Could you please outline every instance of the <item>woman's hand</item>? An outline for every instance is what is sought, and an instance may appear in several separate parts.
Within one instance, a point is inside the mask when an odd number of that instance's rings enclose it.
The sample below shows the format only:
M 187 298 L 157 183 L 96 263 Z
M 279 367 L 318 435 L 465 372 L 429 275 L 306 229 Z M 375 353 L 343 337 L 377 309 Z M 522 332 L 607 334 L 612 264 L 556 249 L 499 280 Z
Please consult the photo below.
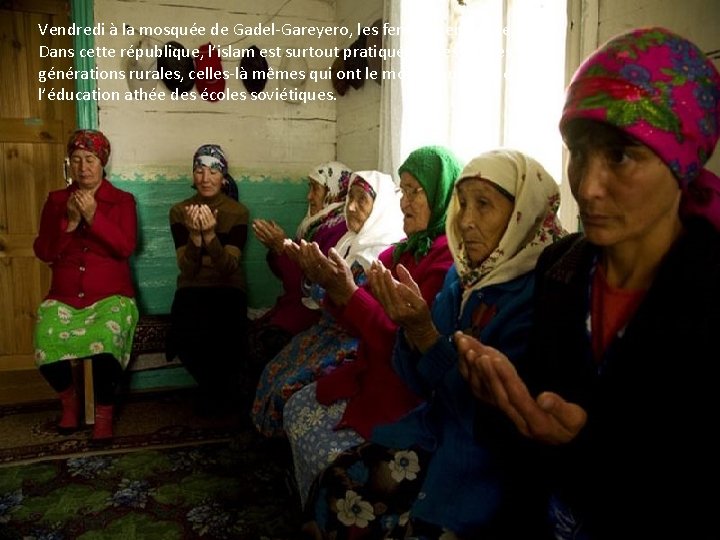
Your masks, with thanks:
M 506 414 L 516 426 L 518 430 L 526 436 L 548 444 L 561 444 L 569 442 L 576 437 L 587 421 L 587 414 L 580 406 L 566 401 L 560 395 L 550 392 L 543 392 L 534 400 L 524 383 L 507 357 L 495 349 L 484 345 L 472 337 L 456 331 L 455 340 L 458 348 L 460 372 L 469 383 L 473 392 L 478 399 L 496 406 Z
M 300 245 L 299 263 L 307 279 L 322 286 L 335 304 L 342 306 L 346 305 L 358 287 L 354 282 L 352 271 L 346 262 L 334 248 L 330 249 L 327 258 L 321 251 L 317 243 L 311 243 L 301 240 Z
M 397 265 L 396 270 L 399 280 L 394 279 L 390 270 L 385 267 L 380 261 L 374 261 L 368 273 L 368 280 L 374 296 L 381 304 L 389 318 L 404 329 L 406 338 L 409 342 L 423 353 L 435 344 L 440 335 L 432 321 L 430 310 L 421 293 L 419 286 L 413 279 L 408 270 L 401 264 Z
M 190 239 L 194 245 L 199 247 L 202 243 L 202 239 L 198 214 L 199 214 L 199 205 L 190 205 L 184 208 L 184 225 L 188 230 Z
M 255 219 L 252 224 L 253 231 L 258 239 L 266 248 L 271 249 L 277 254 L 282 254 L 284 249 L 286 236 L 284 231 L 276 222 L 260 219 Z
M 71 198 L 73 198 L 76 206 L 82 217 L 87 224 L 91 227 L 97 207 L 97 203 L 93 193 L 78 189 L 72 194 Z
M 79 225 L 82 219 L 81 213 L 74 196 L 71 195 L 68 199 L 67 204 L 67 209 L 68 225 L 65 232 L 71 232 L 75 230 Z
M 215 237 L 215 230 L 217 223 L 217 210 L 212 210 L 206 205 L 200 205 L 198 211 L 198 222 L 204 243 L 209 244 Z

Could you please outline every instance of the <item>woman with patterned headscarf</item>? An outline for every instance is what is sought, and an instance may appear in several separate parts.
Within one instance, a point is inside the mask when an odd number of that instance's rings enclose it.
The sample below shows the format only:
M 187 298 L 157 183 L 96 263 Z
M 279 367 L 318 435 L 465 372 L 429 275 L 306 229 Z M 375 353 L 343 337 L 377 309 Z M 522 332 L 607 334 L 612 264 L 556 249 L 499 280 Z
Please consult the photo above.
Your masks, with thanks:
M 513 490 L 513 476 L 522 465 L 506 466 L 515 459 L 502 448 L 484 444 L 493 437 L 500 414 L 477 409 L 470 386 L 460 376 L 452 336 L 457 330 L 473 335 L 519 359 L 524 352 L 532 317 L 533 268 L 541 251 L 564 233 L 555 214 L 559 205 L 559 186 L 537 161 L 515 150 L 494 150 L 472 160 L 458 176 L 449 205 L 446 225 L 447 237 L 454 264 L 432 306 L 420 293 L 418 283 L 406 272 L 398 272 L 396 277 L 378 264 L 370 274 L 371 288 L 390 318 L 401 327 L 393 352 L 393 363 L 398 379 L 424 401 L 397 422 L 376 423 L 368 436 L 372 441 L 343 452 L 320 475 L 306 508 L 312 529 L 321 537 L 356 538 L 352 531 L 361 527 L 364 538 L 438 538 L 447 530 L 462 538 L 536 538 L 522 534 L 524 523 L 507 520 L 506 512 L 519 511 L 523 494 Z M 374 386 L 377 380 L 364 380 L 363 385 Z
M 695 44 L 663 28 L 636 29 L 610 40 L 583 62 L 570 83 L 560 125 L 570 156 L 567 175 L 582 219 L 583 234 L 574 235 L 547 249 L 538 263 L 534 337 L 526 370 L 514 373 L 505 356 L 465 337 L 461 346 L 463 369 L 480 398 L 498 404 L 522 435 L 541 444 L 542 465 L 552 497 L 549 512 L 553 538 L 705 538 L 718 536 L 716 495 L 720 447 L 714 428 L 719 411 L 716 398 L 719 375 L 716 338 L 720 322 L 720 179 L 704 167 L 715 148 L 720 132 L 720 73 Z
M 320 287 L 314 287 L 310 297 L 305 298 L 307 304 L 321 309 L 321 316 L 317 323 L 295 336 L 265 367 L 258 384 L 252 409 L 253 422 L 261 434 L 270 437 L 283 437 L 282 420 L 285 403 L 294 393 L 315 380 L 319 375 L 354 356 L 357 348 L 357 337 L 347 330 L 322 303 L 321 297 L 324 292 Z M 350 270 L 349 280 L 359 283 L 365 282 L 365 273 L 371 262 L 390 245 L 403 238 L 402 219 L 396 187 L 389 175 L 374 171 L 364 171 L 351 174 L 344 212 L 348 230 L 330 251 L 337 250 Z M 313 245 L 318 251 L 319 256 L 324 257 L 317 243 L 308 244 L 304 239 L 299 244 L 291 243 L 286 246 L 292 257 L 298 260 L 298 252 L 302 246 Z M 300 262 L 303 273 L 312 281 L 313 273 Z
M 247 318 L 246 281 L 241 262 L 247 236 L 248 210 L 238 199 L 237 185 L 228 172 L 228 163 L 221 146 L 209 144 L 199 147 L 193 158 L 193 188 L 197 191 L 195 195 L 174 205 L 169 212 L 170 227 L 175 247 L 179 271 L 176 290 L 171 310 L 171 327 L 166 354 L 170 360 L 177 355 L 198 384 L 200 412 L 221 414 L 229 412 L 228 407 L 236 397 L 240 374 L 240 366 L 245 356 L 246 346 Z
M 320 316 L 320 311 L 306 306 L 302 301 L 304 295 L 303 274 L 298 264 L 286 252 L 287 239 L 284 230 L 272 220 L 254 219 L 253 230 L 259 241 L 268 248 L 267 257 L 268 266 L 282 283 L 283 294 L 277 298 L 274 306 L 260 318 L 254 321 L 249 336 L 251 373 L 248 383 L 256 380 L 265 364 L 287 344 L 293 336 L 315 324 Z M 308 209 L 295 234 L 295 242 L 302 240 L 317 243 L 324 254 L 347 232 L 344 214 L 344 208 L 351 172 L 347 166 L 339 162 L 334 161 L 317 165 L 308 174 Z
M 50 290 L 38 310 L 35 332 L 35 358 L 40 371 L 60 397 L 63 412 L 57 428 L 62 433 L 69 433 L 79 428 L 80 405 L 72 380 L 70 359 L 92 359 L 95 411 L 92 439 L 97 442 L 108 442 L 112 436 L 113 405 L 116 387 L 129 360 L 138 313 L 128 260 L 136 248 L 137 230 L 136 207 L 134 196 L 114 187 L 106 178 L 105 171 L 111 148 L 108 139 L 98 130 L 78 130 L 70 137 L 67 147 L 67 161 L 72 181 L 66 189 L 51 192 L 43 208 L 38 236 L 33 245 L 37 257 L 50 265 L 52 276 Z
M 381 305 L 367 287 L 351 286 L 347 279 L 339 283 L 346 291 L 330 284 L 330 298 L 340 321 L 361 339 L 355 361 L 341 366 L 300 391 L 287 402 L 284 427 L 292 448 L 299 493 L 304 502 L 313 479 L 338 452 L 362 442 L 374 425 L 395 420 L 419 403 L 418 396 L 397 377 L 390 364 L 397 326 L 386 315 Z M 437 146 L 427 146 L 414 150 L 399 168 L 401 197 L 400 204 L 406 238 L 381 254 L 379 260 L 394 272 L 409 273 L 418 283 L 423 297 L 431 304 L 452 262 L 445 234 L 445 221 L 453 185 L 461 169 L 459 161 L 448 149 Z

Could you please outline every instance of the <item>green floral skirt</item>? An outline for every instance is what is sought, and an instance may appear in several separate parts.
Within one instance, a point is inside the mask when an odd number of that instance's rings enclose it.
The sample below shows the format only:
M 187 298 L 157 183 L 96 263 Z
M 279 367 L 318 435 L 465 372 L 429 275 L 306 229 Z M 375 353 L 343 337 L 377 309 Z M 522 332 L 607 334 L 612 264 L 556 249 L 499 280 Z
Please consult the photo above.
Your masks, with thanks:
M 63 360 L 86 358 L 101 353 L 107 353 L 113 355 L 125 370 L 130 359 L 134 333 L 139 317 L 138 310 L 134 299 L 119 295 L 113 295 L 84 308 L 77 309 L 56 300 L 46 300 L 39 306 L 34 336 L 36 365 L 40 366 Z

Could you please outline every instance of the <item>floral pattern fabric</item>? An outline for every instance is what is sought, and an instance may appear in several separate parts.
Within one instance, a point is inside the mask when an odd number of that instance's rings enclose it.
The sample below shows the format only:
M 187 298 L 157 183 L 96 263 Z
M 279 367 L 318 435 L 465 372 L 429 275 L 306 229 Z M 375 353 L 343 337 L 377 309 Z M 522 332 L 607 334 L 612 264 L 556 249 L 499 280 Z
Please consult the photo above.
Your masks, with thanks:
M 671 169 L 683 191 L 681 210 L 684 215 L 699 216 L 720 229 L 720 178 L 704 166 L 713 154 L 720 135 L 720 74 L 713 62 L 692 42 L 663 28 L 652 27 L 636 29 L 613 38 L 592 54 L 579 68 L 569 86 L 560 124 L 561 131 L 565 130 L 569 122 L 576 119 L 594 120 L 612 125 L 649 147 Z
M 329 406 L 322 405 L 316 399 L 316 382 L 298 391 L 286 404 L 284 415 L 284 424 L 285 432 L 293 449 L 293 468 L 302 505 L 304 506 L 311 485 L 316 476 L 331 463 L 342 452 L 366 441 L 352 429 L 333 429 L 340 421 L 344 413 L 347 401 L 342 399 Z
M 366 539 L 371 540 L 400 538 L 449 540 L 458 538 L 453 533 L 438 526 L 426 523 L 411 517 L 409 510 L 416 499 L 424 497 L 421 488 L 430 454 L 418 448 L 397 450 L 371 443 L 364 443 L 340 454 L 331 466 L 325 469 L 312 485 L 309 499 L 313 504 L 305 509 L 308 518 L 314 520 L 310 526 L 316 535 L 333 540 Z
M 78 309 L 56 300 L 49 299 L 42 302 L 38 309 L 35 333 L 35 359 L 37 367 L 63 360 L 80 359 L 103 353 L 111 354 L 125 370 L 130 359 L 135 328 L 139 319 L 139 315 L 135 300 L 124 296 L 115 295 L 99 301 L 87 307 Z
M 324 311 L 318 323 L 307 330 L 298 334 L 266 365 L 260 378 L 252 408 L 252 419 L 257 429 L 264 435 L 270 437 L 284 437 L 283 422 L 283 408 L 292 395 L 332 368 L 345 362 L 354 360 L 358 344 L 358 339 L 346 332 L 328 312 Z

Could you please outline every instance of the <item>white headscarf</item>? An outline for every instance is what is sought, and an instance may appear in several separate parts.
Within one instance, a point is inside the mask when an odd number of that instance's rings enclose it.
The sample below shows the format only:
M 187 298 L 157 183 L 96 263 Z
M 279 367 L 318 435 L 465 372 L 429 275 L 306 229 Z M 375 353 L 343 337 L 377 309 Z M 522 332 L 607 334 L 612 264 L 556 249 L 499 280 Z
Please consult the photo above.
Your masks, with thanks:
M 484 153 L 468 163 L 459 176 L 448 210 L 446 232 L 454 263 L 463 285 L 463 306 L 473 291 L 493 284 L 504 283 L 532 270 L 544 248 L 565 234 L 557 216 L 560 199 L 558 185 L 549 173 L 535 160 L 516 150 L 500 149 Z M 460 182 L 471 178 L 481 178 L 495 184 L 514 197 L 514 208 L 506 229 L 497 248 L 477 267 L 472 267 L 463 245 L 458 220 L 460 210 L 457 187 Z
M 370 264 L 384 250 L 405 237 L 403 229 L 403 215 L 400 209 L 400 194 L 390 175 L 375 171 L 361 171 L 352 174 L 348 191 L 359 177 L 372 187 L 376 195 L 371 212 L 361 229 L 356 233 L 349 231 L 339 240 L 335 248 L 350 266 L 357 261 L 367 270 Z
M 297 228 L 296 235 L 298 239 L 304 238 L 308 230 L 315 224 L 323 221 L 329 216 L 334 217 L 334 213 L 344 206 L 349 187 L 349 182 L 352 171 L 345 164 L 335 161 L 330 161 L 317 166 L 307 174 L 310 179 L 328 188 L 323 203 L 323 208 L 315 214 L 311 214 L 309 205 L 305 216 Z M 341 215 L 338 220 L 342 219 Z

